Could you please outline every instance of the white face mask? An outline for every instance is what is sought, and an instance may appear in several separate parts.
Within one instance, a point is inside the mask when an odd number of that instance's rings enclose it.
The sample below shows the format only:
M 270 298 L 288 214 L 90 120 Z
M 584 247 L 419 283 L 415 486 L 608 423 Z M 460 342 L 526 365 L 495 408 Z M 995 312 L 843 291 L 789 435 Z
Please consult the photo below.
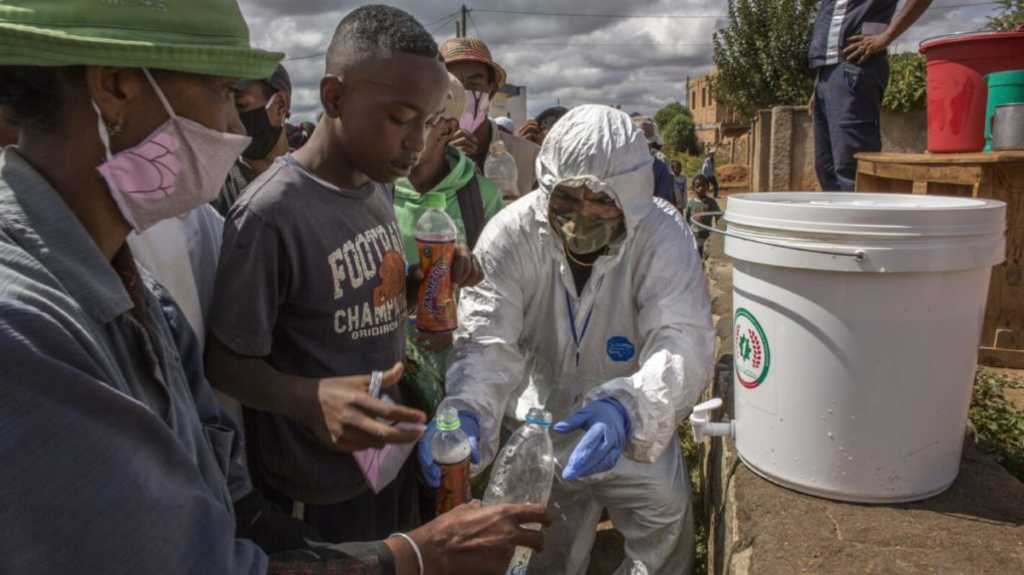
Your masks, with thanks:
M 486 92 L 472 91 L 467 91 L 467 100 L 465 109 L 459 123 L 460 128 L 470 133 L 474 132 L 486 121 L 490 106 L 490 94 Z
M 249 137 L 217 131 L 175 114 L 164 94 L 147 69 L 142 69 L 169 116 L 168 120 L 138 145 L 115 154 L 111 154 L 109 133 L 96 103 L 91 102 L 97 114 L 99 136 L 106 151 L 107 160 L 97 168 L 107 184 L 111 194 L 122 214 L 135 231 L 141 232 L 162 220 L 178 216 L 213 200 L 220 191 L 232 166 L 251 141 Z

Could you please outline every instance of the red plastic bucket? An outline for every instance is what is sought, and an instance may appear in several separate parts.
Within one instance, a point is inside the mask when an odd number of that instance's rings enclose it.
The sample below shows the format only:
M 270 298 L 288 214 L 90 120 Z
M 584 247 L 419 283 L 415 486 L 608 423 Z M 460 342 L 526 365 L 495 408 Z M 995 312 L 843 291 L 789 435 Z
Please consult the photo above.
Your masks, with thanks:
M 928 151 L 935 153 L 974 152 L 982 150 L 985 144 L 984 131 L 987 97 L 986 74 L 1021 68 L 1024 60 L 1024 31 L 998 33 L 978 33 L 948 36 L 924 41 L 919 51 L 927 57 L 927 87 Z

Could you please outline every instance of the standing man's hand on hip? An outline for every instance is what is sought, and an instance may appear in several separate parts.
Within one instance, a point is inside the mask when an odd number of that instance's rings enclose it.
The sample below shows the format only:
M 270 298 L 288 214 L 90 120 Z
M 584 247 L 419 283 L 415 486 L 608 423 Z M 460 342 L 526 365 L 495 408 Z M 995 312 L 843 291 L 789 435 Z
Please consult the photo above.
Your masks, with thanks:
M 884 33 L 872 35 L 855 35 L 850 37 L 843 51 L 844 58 L 853 63 L 860 65 L 864 63 L 875 55 L 885 51 L 890 42 L 887 35 Z

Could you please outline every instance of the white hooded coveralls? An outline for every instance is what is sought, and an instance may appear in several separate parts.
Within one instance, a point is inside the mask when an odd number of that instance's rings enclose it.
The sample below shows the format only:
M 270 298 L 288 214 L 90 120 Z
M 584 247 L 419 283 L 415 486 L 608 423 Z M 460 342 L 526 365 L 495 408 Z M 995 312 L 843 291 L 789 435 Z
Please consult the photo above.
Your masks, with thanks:
M 475 412 L 481 425 L 481 470 L 496 455 L 503 416 L 514 429 L 530 407 L 540 406 L 550 411 L 557 422 L 583 406 L 604 397 L 616 398 L 628 411 L 631 429 L 623 454 L 613 470 L 574 482 L 564 482 L 559 475 L 580 435 L 552 433 L 559 464 L 549 506 L 555 524 L 548 530 L 545 551 L 532 560 L 530 573 L 585 574 L 601 508 L 607 507 L 615 525 L 625 536 L 627 558 L 617 573 L 627 573 L 635 560 L 643 563 L 649 574 L 678 575 L 691 569 L 693 540 L 689 485 L 676 436 L 677 426 L 688 414 L 710 379 L 713 357 L 713 333 L 705 279 L 693 237 L 675 208 L 653 197 L 652 160 L 645 137 L 625 113 L 603 106 L 577 107 L 559 121 L 548 136 L 537 162 L 538 188 L 491 219 L 474 251 L 486 274 L 482 284 L 462 291 L 454 354 L 447 376 L 447 397 L 442 405 Z M 550 193 L 561 182 L 583 176 L 598 178 L 625 214 L 626 235 L 596 262 L 582 294 L 578 294 L 560 241 L 547 222 Z

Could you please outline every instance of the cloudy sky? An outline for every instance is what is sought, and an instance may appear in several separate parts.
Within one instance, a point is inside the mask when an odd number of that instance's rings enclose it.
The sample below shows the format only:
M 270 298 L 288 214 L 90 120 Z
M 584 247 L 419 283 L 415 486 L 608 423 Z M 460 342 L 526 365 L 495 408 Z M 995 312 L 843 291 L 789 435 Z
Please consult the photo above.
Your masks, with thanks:
M 556 102 L 569 106 L 587 103 L 621 104 L 626 111 L 650 114 L 671 101 L 683 100 L 685 77 L 703 74 L 712 66 L 711 36 L 723 23 L 727 0 L 465 0 L 470 12 L 469 33 L 487 41 L 496 59 L 508 70 L 510 82 L 527 86 L 531 116 Z M 319 109 L 318 82 L 323 73 L 323 56 L 316 55 L 324 50 L 338 22 L 352 9 L 367 2 L 344 0 L 239 0 L 257 46 L 287 53 L 286 65 L 296 86 L 292 104 L 297 118 L 312 119 Z M 912 50 L 921 39 L 953 32 L 980 29 L 995 9 L 994 3 L 981 0 L 936 0 L 927 14 L 899 40 L 897 50 Z M 455 34 L 454 16 L 463 2 L 452 0 L 383 0 L 412 13 L 434 33 L 438 43 Z

